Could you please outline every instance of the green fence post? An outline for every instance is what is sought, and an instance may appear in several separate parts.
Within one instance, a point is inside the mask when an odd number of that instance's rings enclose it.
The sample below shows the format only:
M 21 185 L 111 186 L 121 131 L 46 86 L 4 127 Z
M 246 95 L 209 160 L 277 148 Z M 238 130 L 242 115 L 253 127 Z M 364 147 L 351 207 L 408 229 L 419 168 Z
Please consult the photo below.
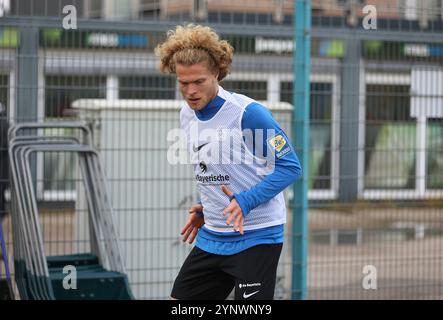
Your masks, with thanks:
M 308 235 L 308 198 L 309 164 L 308 160 L 309 152 L 309 131 L 310 75 L 311 21 L 311 0 L 297 0 L 294 15 L 295 19 L 294 28 L 295 35 L 293 68 L 295 88 L 293 92 L 294 109 L 293 114 L 293 139 L 302 168 L 302 178 L 293 184 L 293 212 L 292 235 L 292 299 L 307 299 L 307 257 Z

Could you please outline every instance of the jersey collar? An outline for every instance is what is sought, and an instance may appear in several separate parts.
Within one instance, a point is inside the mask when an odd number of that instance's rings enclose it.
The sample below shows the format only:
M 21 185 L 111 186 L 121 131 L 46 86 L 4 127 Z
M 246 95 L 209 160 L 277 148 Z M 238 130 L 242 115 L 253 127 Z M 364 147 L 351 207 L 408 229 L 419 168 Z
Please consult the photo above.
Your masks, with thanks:
M 196 115 L 199 120 L 208 120 L 212 118 L 218 111 L 222 106 L 225 103 L 226 99 L 224 98 L 225 94 L 224 90 L 220 85 L 218 91 L 218 92 L 215 98 L 212 99 L 203 109 L 194 111 Z

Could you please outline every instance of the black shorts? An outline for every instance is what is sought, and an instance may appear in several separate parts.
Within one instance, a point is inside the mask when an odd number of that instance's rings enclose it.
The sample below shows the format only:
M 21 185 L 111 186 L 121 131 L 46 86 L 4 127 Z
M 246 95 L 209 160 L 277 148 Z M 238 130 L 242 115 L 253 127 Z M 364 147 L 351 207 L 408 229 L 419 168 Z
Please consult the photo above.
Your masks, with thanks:
M 219 255 L 208 253 L 195 246 L 185 261 L 176 279 L 171 293 L 171 297 L 176 299 L 199 300 L 225 300 L 235 286 L 235 300 L 242 300 L 248 299 L 255 300 L 264 299 L 269 300 L 273 299 L 275 287 L 277 267 L 282 248 L 282 244 L 262 244 L 250 248 L 234 255 Z

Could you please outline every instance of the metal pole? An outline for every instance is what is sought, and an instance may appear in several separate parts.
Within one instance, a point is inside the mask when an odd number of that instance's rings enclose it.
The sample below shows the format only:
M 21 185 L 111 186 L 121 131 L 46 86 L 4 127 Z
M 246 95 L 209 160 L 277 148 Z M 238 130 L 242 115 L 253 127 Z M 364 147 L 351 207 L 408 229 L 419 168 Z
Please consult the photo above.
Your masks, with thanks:
M 14 122 L 33 122 L 38 120 L 38 111 L 39 69 L 38 53 L 39 47 L 39 29 L 34 26 L 30 25 L 28 26 L 22 26 L 19 28 L 20 36 L 20 43 L 18 48 L 17 61 L 16 99 L 15 115 L 12 116 Z M 31 166 L 32 174 L 34 182 L 34 188 L 37 189 L 37 160 L 36 156 L 33 156 Z
M 39 31 L 36 27 L 29 26 L 20 28 L 20 44 L 18 49 L 17 62 L 18 73 L 17 78 L 17 84 L 16 88 L 17 92 L 17 99 L 15 119 L 18 122 L 27 122 L 36 121 L 38 116 L 38 75 L 39 69 L 38 65 Z
M 361 41 L 355 38 L 346 39 L 346 52 L 343 60 L 342 75 L 341 105 L 340 116 L 340 161 L 339 196 L 340 201 L 347 202 L 352 202 L 356 200 L 358 195 L 358 148 L 359 126 L 358 122 L 360 109 L 359 107 L 360 73 Z
M 293 93 L 294 108 L 293 115 L 293 138 L 302 169 L 302 179 L 293 184 L 293 190 L 294 194 L 293 201 L 292 245 L 292 255 L 293 259 L 292 272 L 292 299 L 307 299 L 307 257 L 308 235 L 308 193 L 309 171 L 309 125 L 310 95 L 310 59 L 311 37 L 311 0 L 297 0 L 294 13 L 295 21 L 295 35 L 294 62 L 293 64 L 295 89 Z

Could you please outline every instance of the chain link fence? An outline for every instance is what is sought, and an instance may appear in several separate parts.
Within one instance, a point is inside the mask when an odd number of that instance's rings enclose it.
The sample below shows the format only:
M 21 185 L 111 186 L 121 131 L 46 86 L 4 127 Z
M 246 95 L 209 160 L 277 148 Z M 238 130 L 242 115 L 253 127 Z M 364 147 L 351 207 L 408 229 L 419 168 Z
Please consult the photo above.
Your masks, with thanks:
M 130 282 L 135 296 L 142 299 L 164 299 L 168 297 L 174 278 L 191 247 L 180 242 L 179 231 L 187 217 L 186 210 L 197 198 L 191 167 L 168 164 L 168 131 L 177 128 L 180 96 L 174 76 L 159 73 L 153 49 L 176 24 L 191 22 L 211 25 L 236 48 L 231 74 L 219 84 L 223 87 L 265 102 L 289 135 L 294 125 L 292 114 L 294 79 L 293 65 L 294 1 L 251 0 L 247 1 L 111 1 L 18 0 L 2 2 L 3 16 L 0 20 L 0 101 L 6 111 L 0 115 L 3 128 L 10 122 L 84 119 L 89 122 L 105 168 Z M 443 12 L 441 1 L 331 1 L 312 1 L 312 43 L 311 50 L 309 172 L 308 299 L 441 299 L 443 295 L 442 255 L 443 237 L 443 59 Z M 45 234 L 46 254 L 73 253 L 80 247 L 68 244 L 87 241 L 86 225 L 79 214 L 83 198 L 78 189 L 74 158 L 56 154 L 36 159 L 35 182 Z M 288 188 L 286 195 L 288 214 L 285 244 L 278 271 L 276 299 L 291 299 L 292 289 L 291 227 L 294 207 L 292 189 Z M 0 133 L 0 211 L 9 249 L 12 241 L 8 202 L 7 151 L 5 132 Z

